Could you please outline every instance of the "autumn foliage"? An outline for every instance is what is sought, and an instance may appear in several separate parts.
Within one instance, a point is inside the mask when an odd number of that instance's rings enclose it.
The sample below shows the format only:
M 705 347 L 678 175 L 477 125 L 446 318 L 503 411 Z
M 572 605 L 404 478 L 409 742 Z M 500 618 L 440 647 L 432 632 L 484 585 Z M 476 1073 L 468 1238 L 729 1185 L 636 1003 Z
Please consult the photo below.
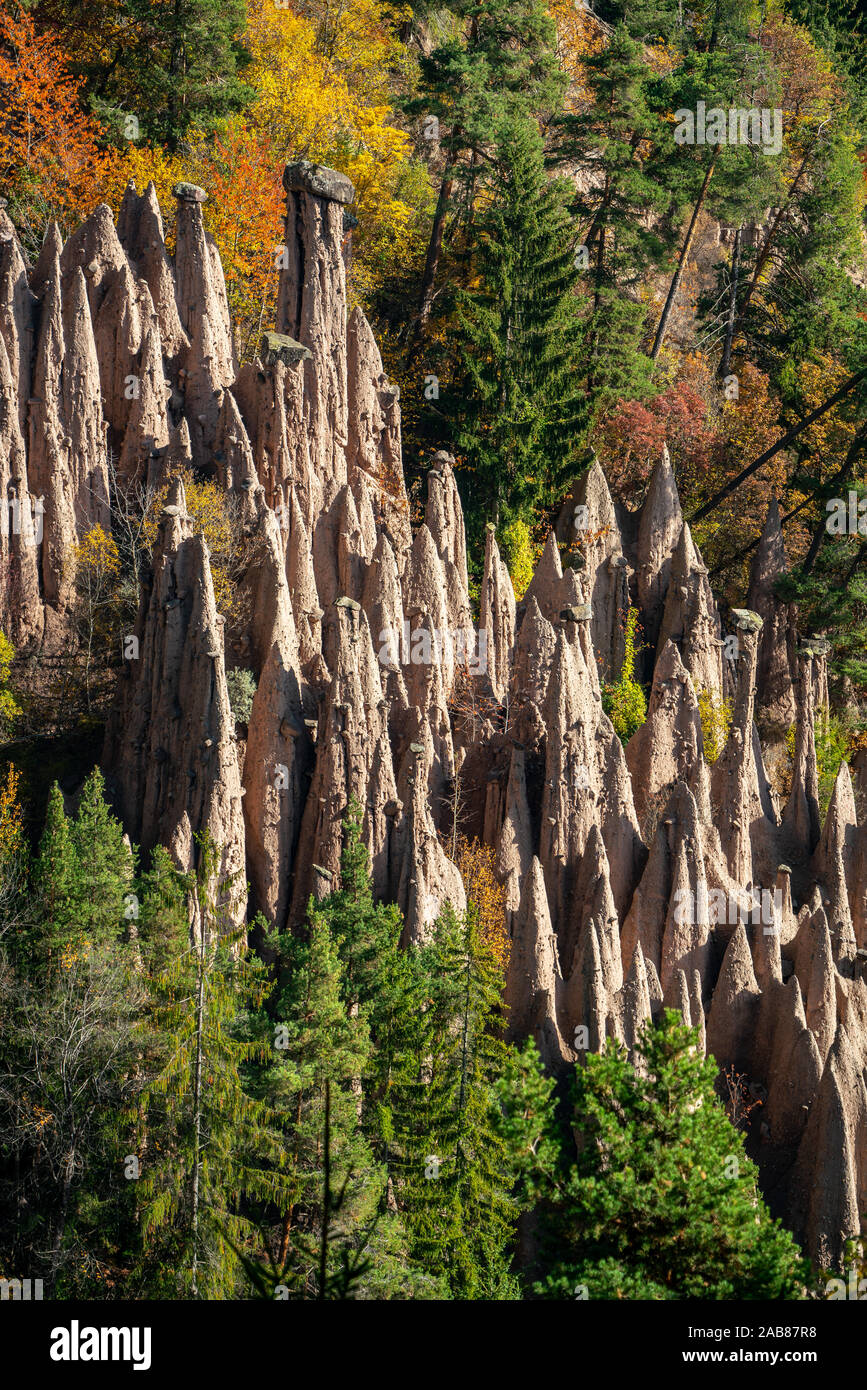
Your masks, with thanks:
M 490 948 L 505 973 L 508 963 L 510 942 L 505 925 L 505 902 L 504 889 L 496 879 L 494 850 L 475 839 L 469 841 L 461 836 L 458 846 L 457 863 L 465 884 L 468 904 L 478 915 L 482 938 Z
M 62 47 L 50 33 L 37 33 L 32 16 L 12 3 L 0 9 L 0 91 L 4 115 L 0 125 L 0 182 L 9 202 L 9 210 L 29 251 L 38 251 L 47 220 L 54 216 L 66 236 L 100 199 L 109 158 L 98 148 L 99 126 L 81 107 L 81 83 L 70 75 Z

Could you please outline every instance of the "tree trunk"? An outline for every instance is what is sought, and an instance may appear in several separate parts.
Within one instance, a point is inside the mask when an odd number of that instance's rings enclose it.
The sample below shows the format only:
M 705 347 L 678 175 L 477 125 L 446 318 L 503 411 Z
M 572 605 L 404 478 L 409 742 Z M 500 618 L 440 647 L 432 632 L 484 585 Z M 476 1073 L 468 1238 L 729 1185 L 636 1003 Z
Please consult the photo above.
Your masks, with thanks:
M 74 1140 L 67 1153 L 64 1164 L 60 1206 L 54 1240 L 52 1246 L 50 1270 L 50 1284 L 52 1295 L 56 1295 L 56 1282 L 59 1269 L 62 1246 L 67 1223 L 71 1197 L 72 1181 L 75 1168 L 76 1145 Z
M 454 181 L 451 167 L 447 167 L 441 183 L 429 243 L 421 287 L 418 318 L 413 329 L 406 356 L 406 367 L 410 367 L 415 359 L 421 339 L 430 317 L 433 302 L 436 277 L 442 250 L 443 238 L 449 203 Z
M 730 363 L 736 313 L 741 239 L 742 231 L 740 227 L 736 231 L 732 255 L 732 263 L 728 318 L 724 346 L 720 368 L 720 375 L 724 378 L 730 374 Z
M 652 361 L 656 361 L 664 341 L 669 319 L 674 305 L 688 258 L 698 219 L 703 207 L 709 185 L 718 155 L 718 148 L 710 160 L 693 212 L 680 255 L 677 268 L 671 282 L 656 334 L 651 354 Z
M 742 324 L 746 311 L 757 286 L 762 272 L 768 260 L 772 244 L 781 224 L 784 213 L 792 201 L 806 168 L 815 143 L 814 138 L 801 163 L 784 201 L 772 220 L 758 256 L 751 278 L 747 286 L 736 321 L 735 330 Z
M 867 367 L 846 381 L 840 388 L 819 407 L 803 420 L 789 430 L 773 445 L 738 474 L 688 519 L 690 526 L 708 515 L 722 501 L 737 489 L 741 483 L 751 476 L 781 449 L 787 446 L 807 428 L 849 393 L 856 385 L 867 377 Z
M 326 1296 L 327 1264 L 331 1196 L 330 1145 L 330 1081 L 327 1077 L 325 1081 L 324 1153 L 322 1226 L 320 1246 L 320 1258 L 319 1299 L 324 1300 Z

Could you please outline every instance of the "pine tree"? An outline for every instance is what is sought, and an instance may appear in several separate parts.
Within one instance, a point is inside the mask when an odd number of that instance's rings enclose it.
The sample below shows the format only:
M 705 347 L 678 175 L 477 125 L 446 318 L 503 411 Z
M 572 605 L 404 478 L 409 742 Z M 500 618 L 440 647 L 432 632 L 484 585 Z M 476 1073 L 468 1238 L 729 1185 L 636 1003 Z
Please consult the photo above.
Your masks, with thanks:
M 552 503 L 573 471 L 588 418 L 587 401 L 575 384 L 576 297 L 575 234 L 567 212 L 564 185 L 546 179 L 540 134 L 531 120 L 512 121 L 500 134 L 491 203 L 479 217 L 475 228 L 472 266 L 475 288 L 458 291 L 451 345 L 460 362 L 459 378 L 445 405 L 444 415 L 453 423 L 455 446 L 466 458 L 467 474 L 462 473 L 471 539 L 480 540 L 485 522 L 533 517 L 536 509 Z
M 77 864 L 76 891 L 77 928 L 92 940 L 109 940 L 117 937 L 123 925 L 125 896 L 131 889 L 135 867 L 133 855 L 124 838 L 122 826 L 109 810 L 104 797 L 104 779 L 99 768 L 95 767 L 86 779 L 76 815 L 71 825 L 71 841 Z
M 867 347 L 867 295 L 853 280 L 849 270 L 860 252 L 863 173 L 857 151 L 857 140 L 847 118 L 842 114 L 809 141 L 786 197 L 761 240 L 756 253 L 746 255 L 734 333 L 743 341 L 741 350 L 786 391 L 787 382 L 796 379 L 799 365 L 824 353 L 841 358 L 854 372 L 862 365 Z
M 311 904 L 308 940 L 288 939 L 280 942 L 285 982 L 277 1003 L 273 1062 L 264 1079 L 264 1087 L 279 1114 L 287 1159 L 287 1200 L 283 1212 L 276 1269 L 290 1297 L 333 1298 L 435 1296 L 437 1290 L 408 1264 L 402 1224 L 386 1201 L 386 1170 L 376 1161 L 361 1124 L 362 1080 L 370 1064 L 372 1048 L 366 1012 L 350 1001 L 358 986 L 348 987 L 325 911 L 314 911 Z M 366 897 L 364 864 L 351 828 L 344 863 L 356 862 L 356 888 Z M 349 933 L 353 888 L 344 884 L 345 897 L 336 912 Z
M 452 0 L 449 9 L 455 23 L 451 34 L 420 58 L 418 91 L 405 105 L 406 112 L 427 122 L 437 120 L 443 165 L 420 294 L 419 329 L 423 331 L 430 316 L 447 222 L 456 205 L 469 218 L 478 186 L 497 143 L 497 134 L 506 120 L 531 113 L 542 117 L 560 108 L 566 81 L 555 54 L 556 28 L 547 7 L 538 0 Z M 416 335 L 410 344 L 409 357 L 419 340 Z
M 52 787 L 33 877 L 34 891 L 31 909 L 10 934 L 10 957 L 16 972 L 7 974 L 0 1032 L 0 1153 L 14 1159 L 15 1192 L 8 1194 L 0 1177 L 0 1207 L 11 1195 L 17 1266 L 48 1280 L 51 1290 L 87 1296 L 101 1290 L 94 1274 L 114 1258 L 113 1240 L 123 1243 L 129 1190 L 122 1177 L 122 1112 L 137 1089 L 135 1025 L 143 1003 L 130 947 L 120 940 L 123 894 L 132 879 L 133 858 L 102 798 L 102 779 L 96 772 L 87 779 L 77 817 L 67 818 L 59 786 Z
M 349 805 L 344 823 L 344 844 L 341 857 L 340 888 L 321 901 L 317 911 L 326 922 L 340 959 L 344 1005 L 351 1015 L 357 1013 L 367 1023 L 371 1045 L 361 1079 L 361 1117 L 363 1130 L 378 1157 L 387 1163 L 390 1128 L 389 1094 L 392 1078 L 412 1025 L 411 1016 L 414 1005 L 413 956 L 399 948 L 404 922 L 395 904 L 376 903 L 374 899 L 369 855 L 362 841 L 361 805 L 354 799 Z
M 656 77 L 645 50 L 621 24 L 601 51 L 587 56 L 585 66 L 591 100 L 557 120 L 556 158 L 580 174 L 572 207 L 581 229 L 583 263 L 579 283 L 587 292 L 580 368 L 598 412 L 616 398 L 642 395 L 649 389 L 650 363 L 639 346 L 646 327 L 647 309 L 638 295 L 643 278 L 667 258 L 673 244 L 672 226 L 666 216 L 672 206 L 672 194 L 660 169 L 659 150 L 671 133 L 647 98 Z
M 503 1108 L 500 1129 L 528 1194 L 540 1201 L 548 1238 L 543 1277 L 537 1291 L 548 1298 L 739 1299 L 802 1299 L 810 1272 L 792 1237 L 769 1215 L 758 1191 L 756 1166 L 746 1157 L 743 1135 L 732 1126 L 715 1094 L 716 1062 L 697 1053 L 697 1031 L 684 1027 L 677 1012 L 668 1009 L 657 1024 L 647 1024 L 638 1045 L 642 1069 L 632 1066 L 621 1046 L 609 1040 L 604 1053 L 592 1054 L 574 1071 L 574 1109 L 570 1124 L 558 1124 L 553 1088 L 546 1081 L 532 1043 L 510 1067 L 499 1090 Z
M 860 691 L 867 689 L 867 540 L 861 534 L 843 535 L 829 534 L 825 528 L 829 516 L 826 512 L 819 520 L 820 544 L 815 560 L 809 568 L 804 564 L 796 566 L 778 581 L 777 592 L 784 601 L 797 603 L 800 624 L 804 632 L 826 634 L 830 640 L 829 669 L 850 681 Z M 849 493 L 854 493 L 856 504 L 866 505 L 867 489 L 864 484 L 851 481 L 840 493 L 848 505 Z
M 38 922 L 32 933 L 31 946 L 40 966 L 47 966 L 50 958 L 72 935 L 75 919 L 77 857 L 73 845 L 70 824 L 66 815 L 62 793 L 56 781 L 50 790 L 44 827 L 34 866 L 33 883 Z
M 84 79 L 91 107 L 107 128 L 117 130 L 118 141 L 142 137 L 176 151 L 179 141 L 193 129 L 210 134 L 222 119 L 243 109 L 254 94 L 242 78 L 251 58 L 242 41 L 246 12 L 242 0 L 174 0 L 168 5 L 156 0 L 120 0 L 105 12 L 87 13 L 90 7 L 84 0 L 40 0 L 36 13 L 64 33 L 85 24 L 99 36 L 99 42 L 82 46 L 83 56 L 76 69 Z M 136 118 L 138 128 L 129 126 L 129 116 Z
M 663 143 L 657 154 L 658 177 L 667 183 L 675 210 L 686 219 L 675 269 L 654 335 L 651 356 L 655 362 L 662 348 L 689 259 L 700 216 L 706 210 L 724 223 L 736 226 L 759 218 L 769 201 L 776 201 L 781 185 L 781 159 L 771 149 L 739 142 L 699 143 L 697 129 L 693 139 L 678 144 L 673 126 L 670 145 Z M 686 34 L 682 61 L 654 85 L 652 104 L 660 114 L 687 111 L 696 118 L 700 101 L 707 111 L 779 107 L 779 79 L 750 30 L 753 11 L 747 0 L 713 0 L 697 33 Z
M 73 818 L 66 817 L 62 793 L 56 783 L 51 787 L 45 823 L 34 868 L 36 920 L 30 933 L 33 957 L 40 967 L 57 966 L 59 956 L 117 940 L 124 926 L 125 900 L 133 883 L 135 860 L 123 837 L 122 827 L 110 811 L 104 799 L 104 783 L 100 769 L 94 768 L 86 779 L 77 812 Z
M 218 849 L 206 834 L 201 840 L 195 890 L 187 909 L 193 924 L 193 943 L 150 978 L 150 1016 L 142 1044 L 161 1064 L 146 1089 L 137 1115 L 142 1174 L 138 1189 L 144 1247 L 144 1273 L 154 1289 L 169 1296 L 216 1298 L 231 1296 L 240 1282 L 242 1267 L 239 1251 L 258 1247 L 259 1229 L 244 1208 L 244 1202 L 278 1204 L 287 1194 L 276 1117 L 267 1103 L 253 1095 L 247 1070 L 268 1055 L 267 1043 L 252 1036 L 247 1014 L 260 1008 L 269 989 L 263 964 L 248 955 L 241 931 L 232 928 L 227 911 L 234 884 L 217 878 Z
M 471 910 L 461 918 L 447 905 L 439 918 L 430 945 L 420 949 L 423 983 L 414 1042 L 394 1087 L 394 1191 L 408 1230 L 411 1254 L 427 1270 L 445 1280 L 454 1298 L 516 1298 L 518 1286 L 508 1272 L 518 1208 L 511 1195 L 515 1170 L 495 1124 L 495 1085 L 504 1070 L 509 1051 L 500 1035 L 499 1011 L 502 1000 L 502 973 L 489 946 L 483 943 L 476 914 Z

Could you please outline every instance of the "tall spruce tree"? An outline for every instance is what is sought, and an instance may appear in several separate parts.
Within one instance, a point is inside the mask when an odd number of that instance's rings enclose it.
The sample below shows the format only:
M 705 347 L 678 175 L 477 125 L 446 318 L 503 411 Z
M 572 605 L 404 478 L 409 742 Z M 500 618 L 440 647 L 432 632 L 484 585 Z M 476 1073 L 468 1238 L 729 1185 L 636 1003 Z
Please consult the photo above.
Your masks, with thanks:
M 267 1043 L 252 1035 L 250 1015 L 260 1008 L 269 990 L 264 964 L 248 954 L 242 932 L 232 927 L 227 909 L 235 889 L 232 882 L 218 878 L 219 850 L 207 835 L 202 838 L 194 892 L 183 901 L 194 939 L 149 977 L 150 1007 L 143 1042 L 155 1073 L 144 1091 L 136 1117 L 142 1174 L 137 1189 L 144 1247 L 142 1273 L 154 1296 L 224 1298 L 239 1291 L 243 1269 L 240 1252 L 258 1248 L 261 1233 L 243 1203 L 280 1204 L 288 1192 L 274 1109 L 254 1095 L 248 1070 L 268 1055 Z M 178 940 L 180 923 L 172 918 L 172 902 L 180 906 L 180 896 L 164 881 L 153 888 L 161 900 L 144 914 L 154 913 L 163 932 Z
M 71 827 L 71 841 L 77 864 L 76 883 L 76 908 L 79 928 L 87 936 L 104 941 L 117 938 L 124 924 L 124 899 L 131 889 L 135 868 L 135 859 L 125 840 L 122 825 L 111 812 L 105 800 L 103 775 L 98 767 L 94 767 L 85 782 L 76 815 Z
M 461 918 L 447 905 L 438 920 L 430 944 L 419 951 L 423 983 L 414 1039 L 393 1086 L 394 1142 L 391 1169 L 396 1200 L 407 1227 L 411 1254 L 425 1269 L 445 1280 L 454 1299 L 507 1299 L 519 1296 L 517 1283 L 509 1272 L 518 1208 L 512 1196 L 515 1175 L 508 1150 L 496 1127 L 495 1086 L 505 1068 L 509 1050 L 501 1038 L 502 971 L 490 948 L 482 939 L 477 915 L 472 908 Z
M 369 854 L 362 840 L 361 805 L 352 799 L 345 818 L 339 889 L 322 900 L 317 911 L 327 924 L 341 963 L 342 992 L 347 1011 L 364 1019 L 368 1027 L 371 1045 L 361 1077 L 361 1118 L 363 1130 L 378 1158 L 387 1164 L 391 1128 L 389 1098 L 391 1084 L 412 1027 L 412 1014 L 415 1006 L 414 955 L 400 949 L 403 920 L 397 905 L 374 902 Z
M 612 1042 L 574 1070 L 574 1108 L 566 1124 L 558 1120 L 553 1085 L 545 1079 L 533 1043 L 511 1061 L 502 1084 L 500 1132 L 521 1172 L 522 1186 L 540 1203 L 539 1214 L 547 1237 L 540 1255 L 544 1270 L 536 1291 L 547 1298 L 634 1299 L 795 1299 L 804 1297 L 811 1274 L 791 1235 L 770 1217 L 757 1188 L 757 1170 L 745 1153 L 743 1135 L 733 1127 L 715 1094 L 717 1063 L 697 1052 L 697 1031 L 684 1027 L 678 1013 L 668 1009 L 658 1023 L 646 1025 L 638 1045 L 641 1066 L 633 1066 L 622 1047 Z
M 262 1084 L 279 1116 L 286 1156 L 286 1191 L 273 1274 L 291 1297 L 324 1299 L 437 1296 L 439 1284 L 409 1262 L 403 1224 L 387 1201 L 387 1173 L 374 1155 L 362 1124 L 363 1088 L 373 1053 L 367 1015 L 358 998 L 361 970 L 349 986 L 327 917 L 328 901 L 343 925 L 343 942 L 361 946 L 366 937 L 351 908 L 354 892 L 367 899 L 364 866 L 351 830 L 343 861 L 358 868 L 354 886 L 344 884 L 342 902 L 325 899 L 326 911 L 310 910 L 308 938 L 279 939 L 284 984 L 277 1001 L 273 1059 Z M 364 948 L 355 954 L 356 966 L 367 952 Z
M 66 947 L 76 948 L 82 944 L 106 944 L 118 939 L 124 927 L 125 900 L 132 887 L 136 860 L 124 839 L 122 827 L 110 810 L 104 798 L 104 781 L 99 768 L 94 768 L 85 781 L 76 816 L 66 817 L 63 796 L 56 782 L 50 791 L 44 828 L 34 866 L 35 920 L 30 931 L 32 959 L 42 968 L 47 968 Z
M 730 138 L 729 113 L 779 110 L 780 79 L 752 29 L 756 14 L 750 0 L 712 0 L 702 8 L 702 22 L 694 31 L 683 30 L 683 52 L 677 65 L 654 84 L 653 105 L 659 113 L 676 113 L 669 141 L 661 144 L 653 161 L 671 192 L 674 208 L 683 222 L 676 265 L 653 337 L 651 356 L 656 360 L 665 342 L 702 213 L 706 211 L 723 222 L 737 226 L 760 217 L 769 200 L 776 202 L 782 183 L 781 149 L 758 142 L 762 126 L 747 126 L 750 142 L 742 137 L 739 117 L 734 139 Z M 707 121 L 703 132 L 698 111 L 703 108 Z
M 51 957 L 71 936 L 74 930 L 77 892 L 76 881 L 77 858 L 72 840 L 71 828 L 66 814 L 62 792 L 56 782 L 50 788 L 45 823 L 34 865 L 33 884 L 36 922 L 30 935 L 30 948 L 40 968 L 46 968 Z
M 530 113 L 543 117 L 560 108 L 567 81 L 555 53 L 556 27 L 547 6 L 539 0 L 453 0 L 447 8 L 453 20 L 452 32 L 419 60 L 418 92 L 405 104 L 406 112 L 427 124 L 436 119 L 443 166 L 420 292 L 418 330 L 423 331 L 430 317 L 448 219 L 456 211 L 468 216 L 489 160 L 496 155 L 497 135 L 505 120 Z M 416 332 L 410 343 L 409 356 L 420 341 Z
M 471 539 L 481 541 L 485 522 L 532 517 L 537 509 L 553 503 L 574 471 L 589 414 L 587 399 L 576 382 L 577 301 L 575 294 L 575 228 L 568 214 L 564 184 L 547 179 L 538 127 L 529 119 L 511 121 L 500 131 L 490 202 L 476 222 L 472 263 L 473 288 L 458 291 L 450 347 L 460 362 L 456 385 L 445 400 L 444 413 L 453 428 L 455 446 L 465 458 L 466 468 L 461 474 Z
M 585 291 L 581 371 L 597 412 L 618 397 L 633 397 L 649 390 L 650 362 L 640 348 L 646 328 L 647 308 L 640 295 L 641 281 L 668 256 L 674 242 L 673 230 L 666 216 L 672 206 L 672 193 L 660 175 L 659 158 L 650 159 L 670 134 L 659 112 L 654 112 L 646 94 L 656 75 L 645 50 L 621 23 L 603 49 L 584 60 L 591 100 L 557 120 L 556 157 L 579 174 L 572 209 L 580 225 L 581 286 Z
M 67 818 L 58 785 L 52 788 L 35 867 L 32 912 L 17 924 L 8 942 L 15 973 L 4 973 L 0 1036 L 0 1205 L 11 1220 L 15 1267 L 47 1280 L 52 1293 L 89 1296 L 100 1290 L 98 1274 L 116 1259 L 115 1239 L 122 1246 L 126 1194 L 122 1113 L 138 1088 L 136 1030 L 144 1000 L 129 945 L 122 940 L 123 898 L 133 879 L 134 859 L 104 801 L 102 777 L 96 770 L 87 778 L 76 817 Z

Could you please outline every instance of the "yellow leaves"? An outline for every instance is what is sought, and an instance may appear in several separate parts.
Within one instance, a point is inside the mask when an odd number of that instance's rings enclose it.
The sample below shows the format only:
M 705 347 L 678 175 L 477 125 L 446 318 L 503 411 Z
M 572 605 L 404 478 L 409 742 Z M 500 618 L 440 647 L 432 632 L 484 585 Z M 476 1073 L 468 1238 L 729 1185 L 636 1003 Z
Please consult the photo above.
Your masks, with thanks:
M 841 111 L 845 104 L 845 94 L 828 56 L 818 46 L 807 28 L 782 15 L 769 15 L 762 27 L 761 44 L 768 52 L 781 80 L 781 98 L 784 126 L 796 146 L 802 144 L 806 126 L 812 131 L 821 122 Z
M 179 156 L 172 156 L 160 146 L 139 145 L 129 142 L 123 151 L 114 152 L 109 181 L 103 192 L 103 200 L 109 202 L 116 215 L 124 192 L 129 180 L 133 181 L 138 192 L 143 192 L 149 183 L 153 182 L 165 223 L 173 221 L 175 204 L 172 191 L 175 185 L 186 178 L 184 162 Z
M 563 68 L 569 73 L 570 81 L 566 107 L 573 109 L 590 98 L 590 90 L 587 84 L 584 58 L 602 50 L 606 41 L 605 32 L 581 9 L 575 6 L 574 0 L 549 0 L 549 11 L 557 26 L 558 44 L 558 55 Z
M 805 431 L 803 440 L 818 459 L 822 459 L 827 471 L 833 472 L 842 461 L 852 442 L 856 426 L 853 420 L 845 418 L 845 400 L 827 412 Z M 843 364 L 823 354 L 817 361 L 807 361 L 801 364 L 798 374 L 798 385 L 806 414 L 810 413 L 838 389 L 850 375 L 850 370 Z
M 704 756 L 709 765 L 715 763 L 722 752 L 728 737 L 732 719 L 732 703 L 730 699 L 722 699 L 714 690 L 701 686 L 697 692 L 702 733 Z
M 22 853 L 25 847 L 25 840 L 22 813 L 19 799 L 20 773 L 13 763 L 7 767 L 6 780 L 0 791 L 0 863 L 6 864 Z
M 142 529 L 142 547 L 152 551 L 156 539 L 160 515 L 166 503 L 169 488 L 175 477 L 180 477 L 185 490 L 187 511 L 195 523 L 195 531 L 204 535 L 208 547 L 211 573 L 217 609 L 227 617 L 234 612 L 235 597 L 232 579 L 237 550 L 236 531 L 230 503 L 222 489 L 214 482 L 198 480 L 191 470 L 183 469 L 166 482 L 154 499 Z
M 519 519 L 509 523 L 503 527 L 500 539 L 502 549 L 508 568 L 515 596 L 518 601 L 522 599 L 530 583 L 542 547 L 532 541 L 529 527 L 525 521 Z
M 36 1103 L 33 1103 L 31 1111 L 31 1124 L 38 1134 L 54 1121 L 54 1117 L 53 1113 Z
M 410 9 L 387 10 L 380 0 L 349 0 L 335 20 L 326 9 L 317 20 L 291 10 L 279 10 L 265 0 L 254 0 L 249 12 L 248 42 L 254 59 L 249 78 L 258 94 L 249 114 L 254 127 L 267 134 L 280 161 L 306 158 L 335 168 L 351 179 L 357 191 L 353 211 L 358 218 L 358 258 L 354 271 L 356 288 L 363 297 L 375 277 L 374 266 L 392 268 L 412 254 L 419 237 L 417 207 L 429 199 L 429 188 L 407 178 L 412 152 L 411 138 L 395 125 L 390 102 L 395 73 L 408 73 L 411 61 L 408 50 L 398 39 L 395 27 Z M 413 198 L 403 196 L 408 185 Z
M 508 963 L 510 943 L 505 920 L 505 896 L 503 888 L 496 879 L 494 850 L 475 839 L 471 842 L 462 836 L 458 845 L 457 863 L 466 887 L 468 902 L 476 909 L 482 938 L 490 948 L 505 974 Z
M 15 652 L 14 646 L 2 631 L 0 631 L 0 685 L 5 685 L 9 678 L 11 670 L 12 661 L 14 660 Z
M 115 578 L 120 572 L 120 559 L 116 543 L 99 525 L 94 525 L 85 535 L 73 551 L 77 576 L 84 571 L 96 579 L 105 580 Z

